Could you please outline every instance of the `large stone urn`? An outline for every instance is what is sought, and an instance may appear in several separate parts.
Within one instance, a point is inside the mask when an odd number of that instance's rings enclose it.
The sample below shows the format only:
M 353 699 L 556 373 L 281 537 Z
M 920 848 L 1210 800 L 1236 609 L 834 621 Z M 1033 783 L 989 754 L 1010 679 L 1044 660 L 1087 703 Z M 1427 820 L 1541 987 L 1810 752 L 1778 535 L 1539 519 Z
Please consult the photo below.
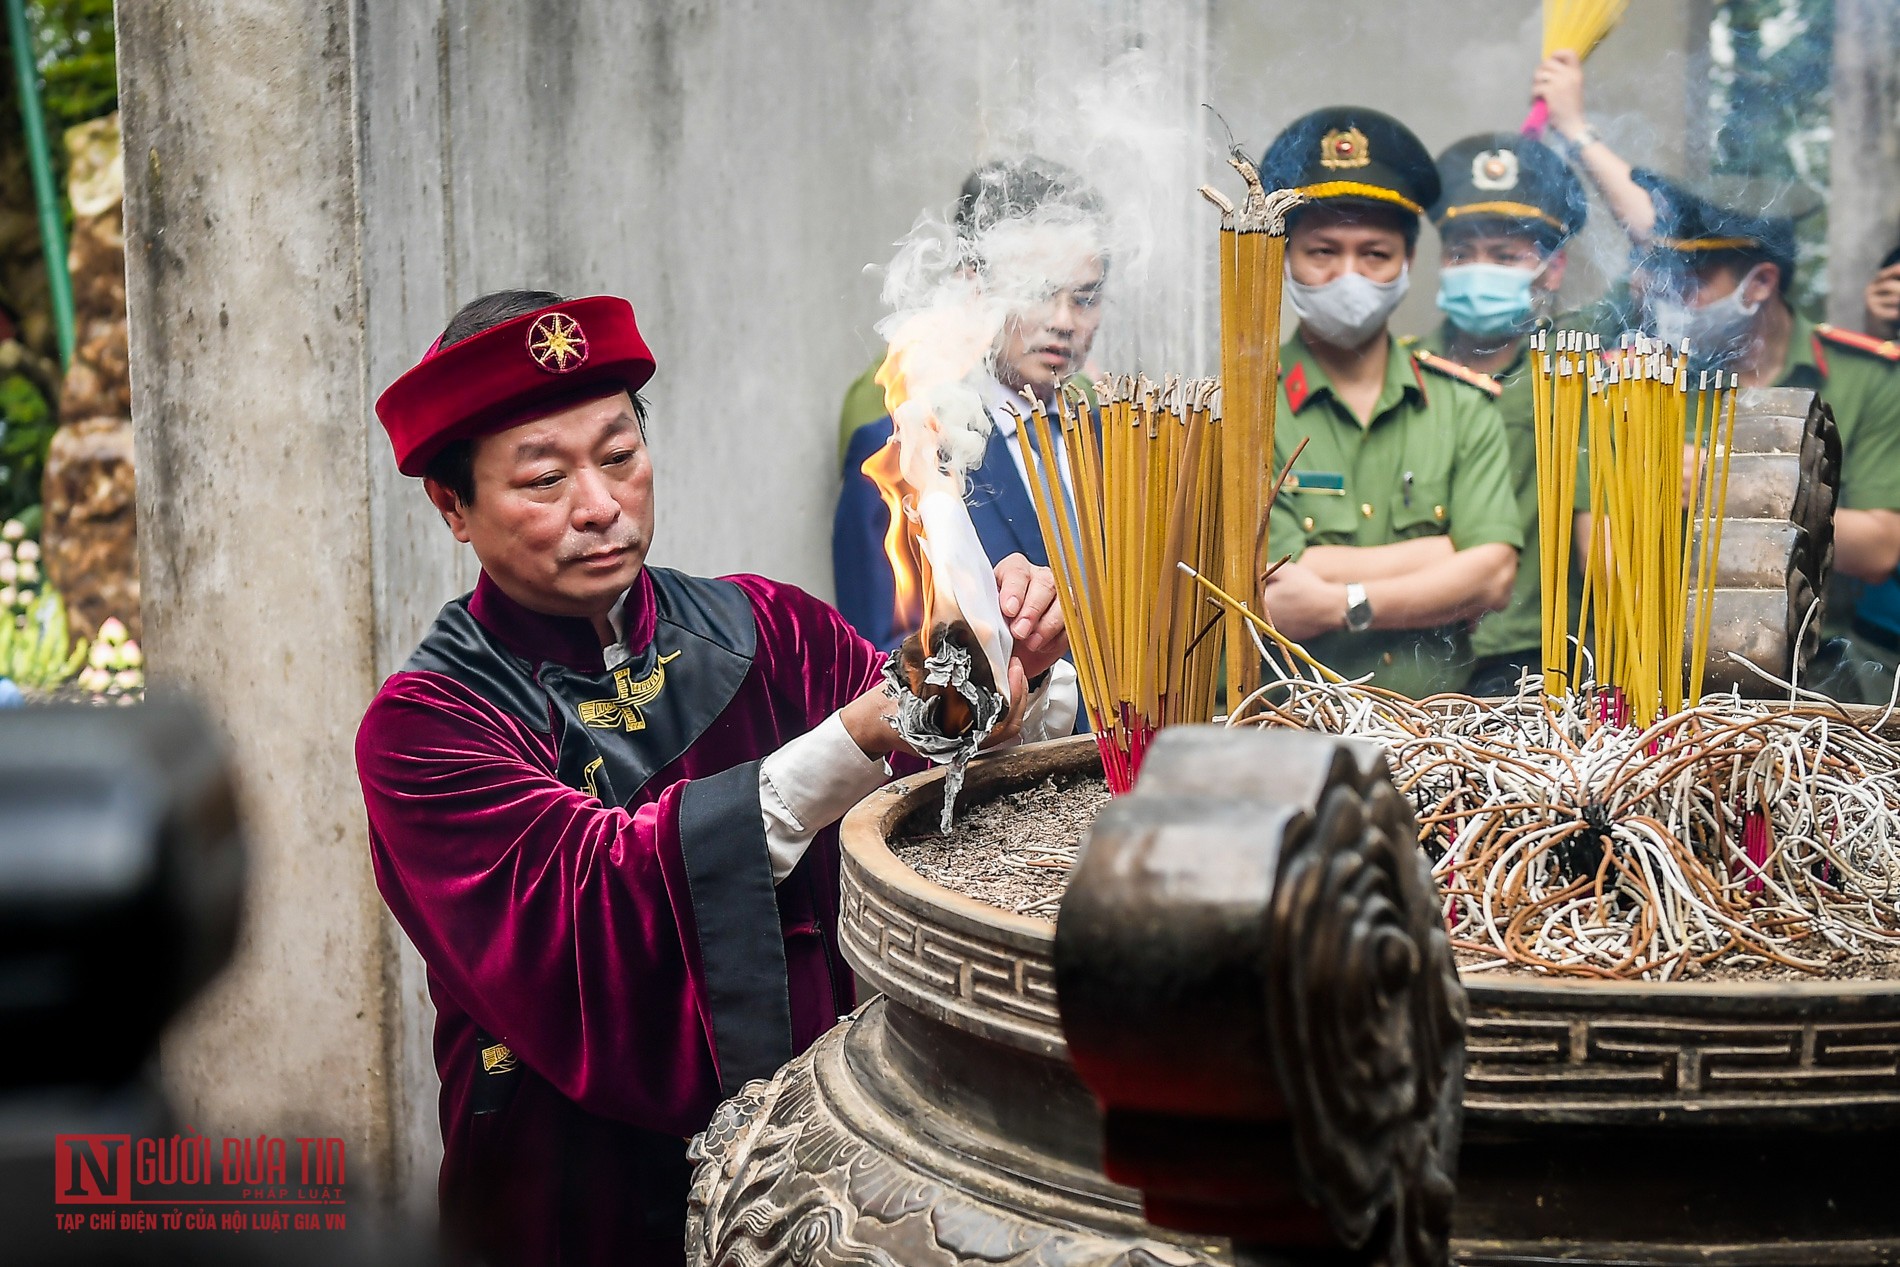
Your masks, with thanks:
M 1135 1264 L 1223 1262 L 1225 1244 L 1161 1231 L 1143 1220 L 1139 1194 L 1103 1176 L 1101 1114 L 1071 1065 L 1055 1000 L 1052 922 L 1010 914 L 924 880 L 901 862 L 887 842 L 939 813 L 941 777 L 933 773 L 900 780 L 863 802 L 844 821 L 843 949 L 878 996 L 781 1072 L 725 1105 L 700 1141 L 688 1247 L 705 1263 Z M 1484 974 L 1468 976 L 1463 1125 L 1452 1233 L 1459 1263 L 1736 1264 L 1900 1263 L 1900 981 L 1780 981 L 1759 983 L 1575 983 Z M 1092 740 L 1079 737 L 973 763 L 964 794 L 972 802 L 1059 775 L 1100 770 Z

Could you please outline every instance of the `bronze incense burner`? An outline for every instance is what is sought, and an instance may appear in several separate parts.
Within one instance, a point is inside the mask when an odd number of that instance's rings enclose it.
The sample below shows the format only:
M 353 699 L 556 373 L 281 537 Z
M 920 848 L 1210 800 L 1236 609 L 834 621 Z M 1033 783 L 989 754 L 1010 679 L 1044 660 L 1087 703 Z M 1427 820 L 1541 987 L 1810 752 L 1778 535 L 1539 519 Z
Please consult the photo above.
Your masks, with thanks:
M 1900 1262 L 1900 1208 L 1889 1183 L 1900 1142 L 1900 981 L 1583 983 L 1481 973 L 1464 981 L 1469 1007 L 1452 1252 L 1459 1263 L 1866 1264 Z M 902 779 L 865 801 L 845 820 L 842 937 L 848 955 L 878 997 L 778 1076 L 725 1107 L 705 1139 L 694 1216 L 698 1230 L 792 1226 L 798 1201 L 830 1211 L 840 1236 L 904 1264 L 1221 1262 L 1231 1251 L 1217 1239 L 1162 1231 L 1142 1219 L 1140 1195 L 1103 1175 L 1103 1118 L 1072 1064 L 1056 1007 L 1053 923 L 1008 913 L 921 879 L 886 846 L 907 824 L 939 813 L 941 775 Z M 1081 736 L 973 762 L 964 794 L 972 802 L 1061 775 L 1100 769 L 1094 741 Z M 828 1250 L 791 1262 L 884 1262 Z M 741 1152 L 748 1188 L 728 1167 Z

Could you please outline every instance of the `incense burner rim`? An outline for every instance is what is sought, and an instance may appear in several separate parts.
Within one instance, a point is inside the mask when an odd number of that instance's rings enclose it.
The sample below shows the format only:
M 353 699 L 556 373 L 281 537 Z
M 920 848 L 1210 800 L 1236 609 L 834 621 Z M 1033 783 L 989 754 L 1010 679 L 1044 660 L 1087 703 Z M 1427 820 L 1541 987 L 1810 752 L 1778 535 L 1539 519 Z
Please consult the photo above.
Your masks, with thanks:
M 1703 1121 L 1734 1116 L 1763 1120 L 1760 1101 L 1732 1103 L 1700 1074 L 1737 1042 L 1761 1049 L 1747 1059 L 1788 1066 L 1788 1085 L 1767 1096 L 1788 1113 L 1858 1113 L 1900 1119 L 1900 1076 L 1878 1076 L 1869 1060 L 1900 1064 L 1900 980 L 1852 979 L 1645 982 L 1463 973 L 1471 1013 L 1466 1109 L 1472 1126 L 1543 1120 L 1582 1122 L 1655 1121 L 1685 1113 Z M 1053 984 L 1054 921 L 1010 913 L 929 880 L 907 867 L 886 842 L 907 820 L 936 812 L 942 773 L 931 771 L 897 780 L 853 809 L 844 821 L 841 948 L 865 981 L 902 1008 L 1044 1060 L 1068 1060 Z M 1100 767 L 1092 737 L 1078 736 L 1015 749 L 973 762 L 964 794 L 976 799 L 1039 782 L 1050 775 L 1080 775 Z M 1646 1091 L 1624 1083 L 1632 1058 L 1698 1073 L 1663 1075 Z M 1616 1083 L 1565 1098 L 1553 1083 Z M 1879 1085 L 1822 1087 L 1842 1060 L 1841 1077 Z M 1870 1043 L 1884 1051 L 1851 1058 L 1841 1046 Z M 1860 709 L 1862 723 L 1883 710 Z M 1818 1074 L 1812 1094 L 1802 1080 Z

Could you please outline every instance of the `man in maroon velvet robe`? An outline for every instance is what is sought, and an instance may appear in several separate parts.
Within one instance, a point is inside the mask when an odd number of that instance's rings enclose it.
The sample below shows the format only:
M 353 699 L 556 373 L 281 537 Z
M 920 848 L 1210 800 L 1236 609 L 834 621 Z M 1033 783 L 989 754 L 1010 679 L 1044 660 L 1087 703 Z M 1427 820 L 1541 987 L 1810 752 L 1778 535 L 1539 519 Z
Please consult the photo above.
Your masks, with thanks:
M 879 675 L 884 658 L 829 607 L 795 588 L 750 575 L 712 581 L 643 565 L 652 534 L 652 475 L 639 390 L 655 368 L 625 300 L 504 291 L 465 306 L 421 363 L 385 392 L 377 407 L 404 474 L 423 475 L 428 496 L 484 568 L 474 592 L 447 605 L 409 662 L 383 685 L 360 727 L 356 748 L 379 890 L 429 966 L 445 1154 L 439 1189 L 450 1256 L 484 1264 L 673 1263 L 682 1260 L 687 1138 L 703 1126 L 717 1102 L 801 1052 L 853 1004 L 852 975 L 837 951 L 837 817 L 889 775 L 885 759 L 898 749 Z M 1015 555 L 996 570 L 1018 645 L 1008 733 L 1067 734 L 1076 699 L 1051 577 Z

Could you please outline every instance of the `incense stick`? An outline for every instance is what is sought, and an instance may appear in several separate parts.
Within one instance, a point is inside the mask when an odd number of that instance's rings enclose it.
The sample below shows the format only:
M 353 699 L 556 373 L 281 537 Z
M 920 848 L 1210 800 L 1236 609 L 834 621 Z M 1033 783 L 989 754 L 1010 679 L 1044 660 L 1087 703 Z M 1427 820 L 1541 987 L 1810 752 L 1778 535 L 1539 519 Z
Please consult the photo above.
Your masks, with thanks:
M 1593 634 L 1600 718 L 1620 724 L 1645 725 L 1699 702 L 1706 664 L 1710 612 L 1718 569 L 1734 404 L 1735 378 L 1704 374 L 1692 430 L 1688 409 L 1688 352 L 1639 336 L 1605 353 L 1592 336 L 1561 332 L 1532 338 L 1533 429 L 1537 447 L 1545 698 L 1553 708 L 1585 678 L 1583 639 L 1567 675 L 1568 590 L 1572 556 L 1567 525 L 1574 509 L 1578 434 L 1586 433 L 1592 537 L 1586 544 L 1580 634 Z M 1683 473 L 1690 441 L 1702 446 L 1705 433 L 1711 446 L 1691 477 Z

